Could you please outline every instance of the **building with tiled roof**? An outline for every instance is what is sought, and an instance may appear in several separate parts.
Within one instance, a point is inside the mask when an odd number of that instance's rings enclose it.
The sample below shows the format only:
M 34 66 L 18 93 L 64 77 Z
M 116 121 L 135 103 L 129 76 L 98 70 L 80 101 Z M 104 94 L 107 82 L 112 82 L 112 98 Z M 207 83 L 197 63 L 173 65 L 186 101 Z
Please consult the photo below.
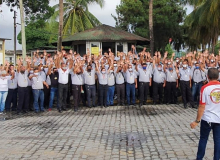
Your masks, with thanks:
M 104 52 L 108 51 L 109 48 L 111 48 L 112 52 L 116 53 L 118 51 L 127 53 L 131 48 L 132 44 L 136 45 L 137 44 L 145 44 L 143 45 L 149 44 L 149 40 L 147 39 L 120 29 L 119 28 L 115 28 L 107 25 L 101 25 L 99 26 L 91 29 L 66 37 L 64 37 L 62 45 L 65 46 L 70 46 L 76 51 L 81 54 L 85 54 L 87 49 L 89 49 L 92 54 L 98 54 L 100 49 Z

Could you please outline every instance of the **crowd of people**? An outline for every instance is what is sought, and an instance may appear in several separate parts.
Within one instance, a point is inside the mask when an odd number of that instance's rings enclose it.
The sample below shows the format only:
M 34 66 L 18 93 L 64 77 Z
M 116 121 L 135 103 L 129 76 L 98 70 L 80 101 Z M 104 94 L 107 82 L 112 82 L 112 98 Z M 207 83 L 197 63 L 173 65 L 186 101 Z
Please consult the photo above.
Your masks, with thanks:
M 127 106 L 136 105 L 140 107 L 147 104 L 147 99 L 152 96 L 153 104 L 166 104 L 177 103 L 177 98 L 181 93 L 183 105 L 185 109 L 189 105 L 194 108 L 198 107 L 200 90 L 203 85 L 207 83 L 207 73 L 209 68 L 218 68 L 219 72 L 220 62 L 220 51 L 218 55 L 211 54 L 207 51 L 201 52 L 191 52 L 181 57 L 176 57 L 174 52 L 170 58 L 166 51 L 162 57 L 161 52 L 155 52 L 154 57 L 144 48 L 142 52 L 138 53 L 133 45 L 131 50 L 126 54 L 122 52 L 112 53 L 111 49 L 103 54 L 101 50 L 98 56 L 93 54 L 87 49 L 87 53 L 82 56 L 78 53 L 71 50 L 67 52 L 63 50 L 52 55 L 47 53 L 39 53 L 39 51 L 34 52 L 33 60 L 29 56 L 24 60 L 21 58 L 17 60 L 16 66 L 10 64 L 6 61 L 0 69 L 0 114 L 3 114 L 3 111 L 15 111 L 19 114 L 23 114 L 34 110 L 36 113 L 43 112 L 47 109 L 49 112 L 55 105 L 59 112 L 66 111 L 67 106 L 70 105 L 70 97 L 73 96 L 73 108 L 76 113 L 81 103 L 89 108 L 98 106 L 103 107 L 107 107 L 116 105 L 121 106 L 125 105 Z

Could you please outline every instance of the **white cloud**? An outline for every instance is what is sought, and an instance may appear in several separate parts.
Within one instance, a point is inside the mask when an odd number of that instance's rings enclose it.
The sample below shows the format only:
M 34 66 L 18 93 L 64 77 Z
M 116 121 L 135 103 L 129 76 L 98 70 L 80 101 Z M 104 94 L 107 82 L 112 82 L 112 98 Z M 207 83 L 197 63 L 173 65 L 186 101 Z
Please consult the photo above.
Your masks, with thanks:
M 13 50 L 14 44 L 14 21 L 13 16 L 14 18 L 14 12 L 10 12 L 10 7 L 9 7 L 4 4 L 3 3 L 0 7 L 0 11 L 1 9 L 2 11 L 0 14 L 0 37 L 3 38 L 8 38 L 12 40 L 6 40 L 6 49 L 9 50 L 7 49 Z M 17 13 L 17 23 L 20 23 L 20 11 L 16 8 L 14 8 Z M 20 25 L 17 25 L 16 31 L 18 35 L 21 29 Z M 17 43 L 17 49 L 21 49 L 21 45 Z

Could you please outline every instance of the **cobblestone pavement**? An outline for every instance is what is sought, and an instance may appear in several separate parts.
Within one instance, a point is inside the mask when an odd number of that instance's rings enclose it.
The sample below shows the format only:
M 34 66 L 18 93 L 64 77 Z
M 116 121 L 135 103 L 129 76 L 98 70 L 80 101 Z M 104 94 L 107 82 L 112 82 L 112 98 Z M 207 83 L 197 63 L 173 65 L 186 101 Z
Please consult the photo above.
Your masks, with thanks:
M 136 107 L 110 107 L 106 109 L 97 107 L 92 109 L 82 108 L 79 112 L 75 113 L 71 110 L 61 113 L 54 110 L 50 112 L 45 112 L 37 115 L 32 112 L 25 116 L 16 116 L 7 114 L 8 120 L 0 121 L 0 159 L 46 159 L 61 159 L 110 160 L 127 159 L 131 160 L 154 159 L 173 159 L 195 159 L 199 136 L 199 127 L 193 131 L 189 125 L 196 117 L 196 109 L 183 109 L 183 104 L 179 105 L 158 105 L 154 106 L 150 105 L 143 106 L 142 108 Z M 212 159 L 214 147 L 211 135 L 208 144 L 205 159 Z M 133 143 L 128 142 L 127 135 L 134 138 Z

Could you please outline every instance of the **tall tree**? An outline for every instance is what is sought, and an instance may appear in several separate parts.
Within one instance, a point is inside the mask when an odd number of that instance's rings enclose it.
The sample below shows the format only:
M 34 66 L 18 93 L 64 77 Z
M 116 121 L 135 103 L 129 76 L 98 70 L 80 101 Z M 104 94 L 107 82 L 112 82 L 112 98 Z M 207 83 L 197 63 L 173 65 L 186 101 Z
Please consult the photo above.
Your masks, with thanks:
M 58 51 L 61 51 L 62 47 L 62 38 L 63 34 L 62 36 L 63 30 L 63 0 L 59 0 L 59 28 L 58 43 Z
M 26 16 L 26 18 L 30 19 L 28 18 L 33 17 L 31 18 L 35 17 L 39 17 L 37 16 L 44 14 L 48 14 L 48 12 L 51 12 L 51 7 L 49 5 L 49 0 L 23 0 L 24 11 Z M 6 5 L 14 7 L 17 6 L 19 7 L 20 6 L 19 4 L 19 0 L 5 0 Z
M 150 38 L 150 50 L 152 56 L 154 52 L 154 41 L 153 26 L 153 0 L 149 0 L 149 24 Z
M 191 4 L 195 7 L 192 13 L 186 17 L 185 23 L 186 29 L 188 32 L 190 36 L 186 37 L 188 38 L 188 44 L 190 48 L 194 47 L 195 49 L 200 48 L 198 47 L 202 45 L 204 49 L 207 44 L 212 46 L 212 52 L 214 53 L 216 43 L 220 34 L 220 14 L 219 10 L 220 6 L 220 1 L 216 0 L 190 0 Z
M 91 13 L 90 13 L 88 9 L 88 5 L 95 3 L 99 4 L 100 7 L 103 7 L 104 3 L 104 0 L 66 0 L 63 4 L 63 14 L 64 12 L 63 19 L 63 33 L 64 37 L 67 35 L 72 35 L 78 32 L 85 31 L 83 30 L 89 29 L 101 24 L 99 20 Z M 54 15 L 49 19 L 49 23 L 50 23 L 49 27 L 50 29 L 55 31 L 58 30 L 57 21 L 59 14 L 59 5 L 55 5 L 53 8 L 55 9 Z
M 186 12 L 184 9 L 184 5 L 182 4 L 182 0 L 174 0 L 170 1 L 164 0 L 154 0 L 153 3 L 153 20 L 154 50 L 164 50 L 164 49 L 168 42 L 169 38 L 171 38 L 174 40 L 172 42 L 177 50 L 181 48 L 181 44 L 183 44 L 183 28 L 181 24 L 185 18 Z M 121 2 L 116 8 L 117 16 L 113 16 L 116 21 L 116 26 L 124 30 L 134 33 L 143 37 L 150 38 L 149 14 L 149 1 L 137 0 L 121 0 Z
M 27 45 L 26 46 L 27 50 L 35 49 L 38 48 L 48 46 L 53 46 L 50 43 L 50 41 L 56 41 L 57 39 L 57 34 L 52 33 L 47 30 L 46 27 L 47 23 L 46 25 L 45 21 L 40 20 L 38 21 L 32 22 L 27 25 L 25 29 L 26 41 Z M 21 32 L 20 32 L 17 37 L 19 43 L 21 44 L 21 40 L 22 40 L 21 36 Z

